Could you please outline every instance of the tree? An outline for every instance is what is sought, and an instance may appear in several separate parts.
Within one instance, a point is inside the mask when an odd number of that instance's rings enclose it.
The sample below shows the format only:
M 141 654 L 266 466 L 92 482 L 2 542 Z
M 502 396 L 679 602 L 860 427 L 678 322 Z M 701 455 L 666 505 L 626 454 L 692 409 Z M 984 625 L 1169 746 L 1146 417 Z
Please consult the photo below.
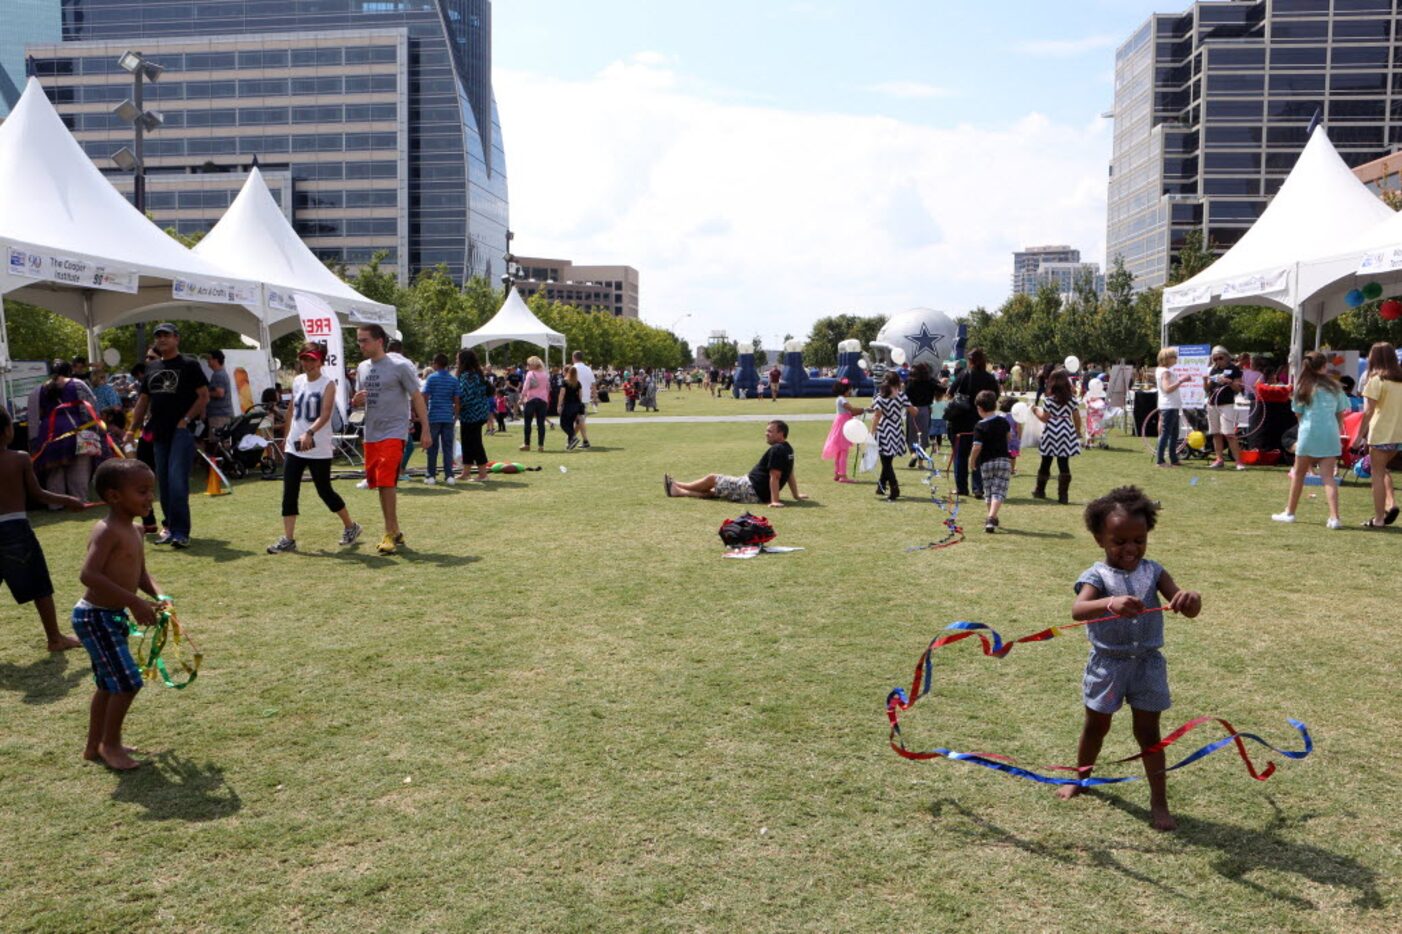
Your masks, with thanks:
M 1136 296 L 1133 288 L 1134 276 L 1126 268 L 1122 257 L 1117 255 L 1106 281 L 1106 295 L 1100 306 L 1095 323 L 1095 358 L 1110 363 L 1121 359 L 1137 363 L 1145 360 L 1153 355 L 1158 344 L 1161 301 L 1161 291 L 1155 290 Z
M 1187 233 L 1169 277 L 1168 285 L 1176 285 L 1191 278 L 1212 264 L 1217 259 L 1213 251 L 1214 244 L 1210 243 L 1204 244 L 1203 235 L 1201 229 L 1193 229 Z
M 87 344 L 84 328 L 72 321 L 42 308 L 15 301 L 4 300 L 4 308 L 10 355 L 15 360 L 50 361 L 56 358 L 69 359 L 73 356 L 85 353 Z
M 755 335 L 751 341 L 751 345 L 755 358 L 755 366 L 762 367 L 767 364 L 767 353 L 763 347 L 761 335 Z
M 732 369 L 737 363 L 739 351 L 738 344 L 734 341 L 715 340 L 707 345 L 707 356 L 712 365 L 722 370 Z
M 842 340 L 857 339 L 864 347 L 870 344 L 887 320 L 885 316 L 865 317 L 847 314 L 840 314 L 821 318 L 815 321 L 806 340 L 804 355 L 806 363 L 816 366 L 834 366 L 837 362 L 837 346 Z

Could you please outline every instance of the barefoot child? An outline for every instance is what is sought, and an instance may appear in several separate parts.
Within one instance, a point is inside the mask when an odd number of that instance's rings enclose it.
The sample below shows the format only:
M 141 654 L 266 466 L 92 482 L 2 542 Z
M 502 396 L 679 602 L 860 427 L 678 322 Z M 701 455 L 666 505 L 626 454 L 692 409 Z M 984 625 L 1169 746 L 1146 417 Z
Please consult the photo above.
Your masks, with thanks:
M 82 643 L 70 636 L 61 635 L 58 629 L 52 585 L 42 548 L 28 521 L 26 510 L 26 495 L 49 506 L 61 506 L 71 511 L 83 511 L 84 503 L 75 497 L 51 493 L 40 486 L 30 458 L 26 453 L 8 449 L 14 437 L 11 416 L 0 406 L 0 579 L 7 584 L 17 604 L 33 602 L 43 625 L 48 651 L 55 652 L 76 648 Z
M 1083 680 L 1085 720 L 1077 751 L 1081 778 L 1089 777 L 1114 714 L 1127 699 L 1132 711 L 1134 735 L 1142 750 L 1152 749 L 1160 740 L 1160 714 L 1170 706 L 1166 664 L 1159 649 L 1163 644 L 1163 612 L 1144 612 L 1163 597 L 1169 609 L 1194 619 L 1202 609 L 1200 593 L 1180 589 L 1162 566 L 1145 558 L 1148 534 L 1156 525 L 1157 507 L 1135 486 L 1120 487 L 1088 504 L 1085 513 L 1085 524 L 1106 555 L 1077 579 L 1072 618 L 1080 622 L 1113 615 L 1121 618 L 1087 626 L 1091 649 Z M 1142 755 L 1150 790 L 1151 820 L 1154 829 L 1169 831 L 1177 826 L 1166 801 L 1165 754 L 1159 751 Z M 1079 794 L 1080 786 L 1068 785 L 1058 791 L 1063 800 Z
M 860 407 L 854 406 L 848 401 L 854 389 L 852 382 L 845 377 L 834 381 L 833 392 L 836 397 L 836 414 L 821 453 L 822 458 L 834 460 L 834 481 L 844 483 L 854 483 L 846 474 L 848 452 L 852 445 L 843 432 L 845 426 L 853 417 L 860 417 L 867 411 Z
M 148 467 L 136 460 L 106 460 L 94 475 L 97 494 L 109 507 L 108 515 L 96 524 L 89 538 L 87 555 L 79 578 L 87 590 L 72 612 L 73 629 L 90 655 L 97 686 L 91 703 L 89 728 L 84 757 L 125 772 L 141 765 L 122 744 L 122 726 L 127 711 L 143 681 L 128 646 L 128 610 L 142 626 L 155 623 L 155 606 L 139 597 L 138 589 L 157 598 L 159 591 L 145 567 L 143 541 L 140 529 L 132 524 L 151 508 L 155 478 Z

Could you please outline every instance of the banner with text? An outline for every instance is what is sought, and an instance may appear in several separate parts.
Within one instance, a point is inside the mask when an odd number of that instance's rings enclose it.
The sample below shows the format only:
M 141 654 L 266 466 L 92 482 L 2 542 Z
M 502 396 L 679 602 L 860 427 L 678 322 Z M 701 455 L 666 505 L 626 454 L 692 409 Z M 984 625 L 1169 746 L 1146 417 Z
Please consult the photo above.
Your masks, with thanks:
M 49 251 L 34 252 L 7 247 L 6 267 L 10 275 L 24 278 L 57 282 L 78 287 L 133 293 L 139 289 L 139 272 L 134 269 L 98 264 L 88 260 Z
M 1178 362 L 1173 368 L 1175 378 L 1184 380 L 1180 390 L 1180 397 L 1184 409 L 1203 409 L 1206 405 L 1205 391 L 1203 385 L 1204 378 L 1208 376 L 1211 368 L 1211 345 L 1180 345 L 1176 348 L 1178 352 Z
M 346 424 L 349 396 L 345 370 L 342 328 L 338 317 L 334 311 L 322 298 L 299 292 L 294 295 L 300 321 L 307 341 L 323 343 L 327 346 L 327 357 L 323 364 L 323 373 L 337 382 L 337 407 L 341 425 Z
M 172 295 L 177 300 L 225 304 L 241 304 L 249 306 L 256 306 L 258 302 L 258 290 L 256 285 L 225 282 L 201 282 L 184 279 L 175 279 L 172 285 Z

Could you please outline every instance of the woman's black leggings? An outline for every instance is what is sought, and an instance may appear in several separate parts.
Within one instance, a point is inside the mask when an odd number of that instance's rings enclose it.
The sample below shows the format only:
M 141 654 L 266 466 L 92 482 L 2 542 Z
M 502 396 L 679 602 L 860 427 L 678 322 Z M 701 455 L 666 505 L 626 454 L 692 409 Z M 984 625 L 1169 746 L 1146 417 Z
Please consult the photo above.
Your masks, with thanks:
M 583 406 L 577 403 L 566 402 L 561 413 L 561 427 L 566 434 L 568 440 L 573 440 L 576 434 L 576 425 L 578 417 L 583 412 Z
M 483 442 L 482 437 L 485 421 L 460 421 L 461 442 L 463 462 L 464 467 L 488 464 L 488 459 Z
M 536 421 L 538 429 L 538 445 L 543 447 L 546 429 L 545 424 L 548 406 L 546 401 L 542 399 L 533 399 L 525 403 L 523 409 L 524 431 L 524 443 L 529 446 L 531 438 L 531 429 L 532 419 Z
M 889 498 L 897 498 L 900 492 L 897 476 L 893 464 L 895 455 L 880 454 L 881 467 L 880 482 L 885 488 Z
M 1070 474 L 1069 456 L 1057 456 L 1055 459 L 1057 463 L 1058 473 L 1062 475 Z M 1050 475 L 1051 465 L 1053 459 L 1053 455 L 1042 455 L 1039 473 L 1043 474 Z
M 345 503 L 332 487 L 330 475 L 332 462 L 330 458 L 304 458 L 292 453 L 285 454 L 282 513 L 284 517 L 297 516 L 303 471 L 310 471 L 317 494 L 331 511 L 336 514 L 345 508 Z

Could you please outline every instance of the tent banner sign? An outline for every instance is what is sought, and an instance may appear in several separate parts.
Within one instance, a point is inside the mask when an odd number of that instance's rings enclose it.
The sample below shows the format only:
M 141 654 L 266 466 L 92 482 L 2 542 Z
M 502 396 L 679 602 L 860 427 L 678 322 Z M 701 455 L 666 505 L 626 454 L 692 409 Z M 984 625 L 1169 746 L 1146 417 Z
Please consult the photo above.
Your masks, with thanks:
M 174 279 L 172 287 L 173 297 L 177 300 L 222 304 L 256 305 L 258 301 L 258 291 L 256 286 L 214 281 L 210 282 L 201 282 L 185 279 Z
M 1177 345 L 1178 360 L 1172 371 L 1174 377 L 1183 380 L 1180 392 L 1182 407 L 1186 409 L 1204 409 L 1206 405 L 1206 394 L 1202 383 L 1211 370 L 1211 345 Z
M 267 308 L 274 310 L 295 313 L 298 309 L 292 293 L 275 289 L 271 287 L 267 287 L 265 292 Z
M 94 263 L 88 260 L 49 251 L 38 253 L 7 247 L 6 267 L 10 275 L 23 278 L 51 281 L 78 287 L 133 293 L 138 291 L 140 274 L 137 270 Z

